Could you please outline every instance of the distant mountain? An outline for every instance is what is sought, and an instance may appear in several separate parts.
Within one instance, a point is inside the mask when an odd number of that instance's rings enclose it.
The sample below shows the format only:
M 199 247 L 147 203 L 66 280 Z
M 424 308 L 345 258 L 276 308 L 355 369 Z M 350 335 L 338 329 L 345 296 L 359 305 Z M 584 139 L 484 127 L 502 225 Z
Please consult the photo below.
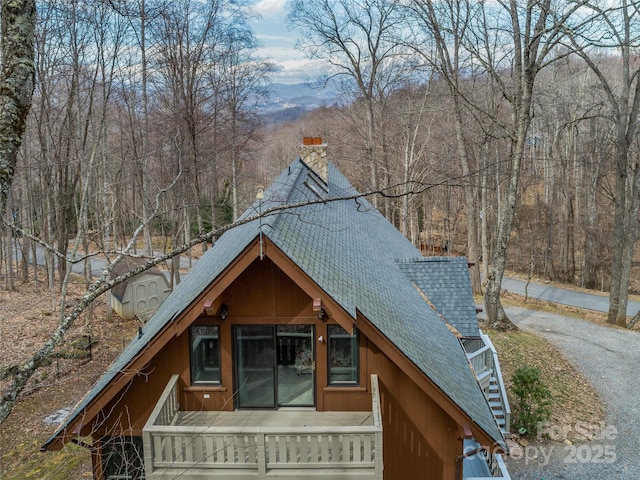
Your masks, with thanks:
M 261 115 L 275 121 L 293 120 L 316 108 L 336 103 L 338 97 L 337 88 L 330 86 L 322 88 L 317 88 L 305 83 L 297 84 L 291 84 L 273 83 L 268 87 L 269 97 L 266 102 L 259 105 L 258 110 Z

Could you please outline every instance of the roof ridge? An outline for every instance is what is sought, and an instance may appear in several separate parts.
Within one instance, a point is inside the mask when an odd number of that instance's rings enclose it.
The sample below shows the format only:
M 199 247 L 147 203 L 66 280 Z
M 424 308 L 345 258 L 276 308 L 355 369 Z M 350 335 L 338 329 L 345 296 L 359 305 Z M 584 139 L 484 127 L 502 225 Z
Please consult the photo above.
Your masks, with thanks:
M 264 200 L 258 200 L 249 208 L 258 211 L 261 209 L 280 206 L 285 207 L 291 203 L 291 199 L 296 189 L 295 187 L 302 172 L 302 166 L 309 168 L 298 156 L 293 162 L 289 164 L 264 192 Z M 268 227 L 271 229 L 275 229 L 277 225 L 281 220 L 282 216 L 280 215 L 281 211 L 278 211 L 276 215 L 273 215 L 273 224 L 268 224 L 262 223 L 262 227 Z

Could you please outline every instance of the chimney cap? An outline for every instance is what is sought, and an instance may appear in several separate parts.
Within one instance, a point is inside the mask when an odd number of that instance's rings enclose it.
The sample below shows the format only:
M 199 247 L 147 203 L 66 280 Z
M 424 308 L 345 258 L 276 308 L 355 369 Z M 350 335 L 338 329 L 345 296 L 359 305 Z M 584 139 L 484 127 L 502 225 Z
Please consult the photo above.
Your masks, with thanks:
M 304 137 L 303 140 L 303 145 L 307 146 L 314 145 L 321 145 L 323 144 L 322 139 L 321 137 Z

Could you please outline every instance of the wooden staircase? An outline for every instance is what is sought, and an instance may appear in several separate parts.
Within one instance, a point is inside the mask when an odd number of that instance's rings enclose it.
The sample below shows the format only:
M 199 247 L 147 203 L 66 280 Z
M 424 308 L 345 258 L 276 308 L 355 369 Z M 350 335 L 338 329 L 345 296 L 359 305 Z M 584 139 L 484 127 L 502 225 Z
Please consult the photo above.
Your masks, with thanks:
M 469 346 L 471 351 L 466 352 L 469 363 L 476 376 L 478 383 L 484 394 L 498 426 L 506 438 L 510 435 L 510 408 L 496 350 L 488 336 L 480 331 L 482 344 L 479 348 L 477 342 Z M 490 474 L 482 473 L 471 464 L 471 459 L 465 459 L 464 474 L 464 479 L 483 480 L 499 479 L 511 480 L 500 454 L 491 454 L 488 464 Z M 484 464 L 483 468 L 488 467 Z
M 507 425 L 507 417 L 498 379 L 492 374 L 489 381 L 489 385 L 485 391 L 486 396 L 490 407 L 503 434 L 509 433 L 509 429 Z
M 491 341 L 487 335 L 481 332 L 481 338 L 483 343 L 482 347 L 472 352 L 466 354 L 475 373 L 479 384 L 483 391 L 496 420 L 505 437 L 510 434 L 510 408 L 506 393 L 506 389 L 502 380 L 502 376 L 497 353 Z

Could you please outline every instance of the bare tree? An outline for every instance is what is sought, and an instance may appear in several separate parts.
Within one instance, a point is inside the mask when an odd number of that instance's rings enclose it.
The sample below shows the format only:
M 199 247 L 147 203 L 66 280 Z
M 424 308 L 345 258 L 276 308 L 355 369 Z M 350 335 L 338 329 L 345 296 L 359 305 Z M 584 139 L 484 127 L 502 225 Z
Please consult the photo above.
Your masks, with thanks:
M 250 146 L 258 134 L 257 130 L 261 120 L 256 116 L 257 105 L 269 95 L 266 88 L 269 74 L 275 69 L 270 62 L 258 58 L 255 54 L 257 43 L 252 32 L 247 29 L 245 23 L 238 21 L 225 32 L 224 52 L 218 56 L 218 60 L 209 71 L 208 80 L 213 94 L 211 113 L 215 140 L 213 144 L 217 152 L 216 162 L 223 161 L 230 169 L 230 180 L 232 219 L 236 220 L 241 213 L 240 192 L 243 163 L 252 153 Z M 218 192 L 214 191 L 211 196 L 214 203 Z
M 395 34 L 404 28 L 399 2 L 385 0 L 368 0 L 361 2 L 352 2 L 345 0 L 324 0 L 312 2 L 301 0 L 294 0 L 288 20 L 302 31 L 298 45 L 311 58 L 325 60 L 331 67 L 327 77 L 341 77 L 345 80 L 344 87 L 353 90 L 364 107 L 366 157 L 369 164 L 371 190 L 380 187 L 380 161 L 376 146 L 380 143 L 377 129 L 381 122 L 378 116 L 382 104 L 390 91 L 400 83 L 403 76 L 402 54 Z M 378 207 L 376 198 L 373 204 Z
M 589 14 L 585 15 L 584 24 L 594 26 L 573 31 L 571 38 L 574 49 L 587 64 L 597 77 L 611 109 L 610 119 L 615 131 L 615 206 L 608 322 L 627 326 L 627 307 L 631 268 L 638 225 L 638 214 L 640 210 L 640 160 L 632 152 L 632 145 L 637 144 L 638 118 L 640 111 L 640 64 L 637 58 L 637 50 L 640 46 L 637 24 L 640 19 L 640 13 L 637 3 L 622 0 L 606 7 L 597 2 L 589 2 L 587 6 Z M 616 64 L 597 62 L 602 51 L 615 53 Z M 617 75 L 612 75 L 602 67 L 615 68 Z
M 469 151 L 464 118 L 467 113 L 466 106 L 467 99 L 462 86 L 461 71 L 470 71 L 469 54 L 463 47 L 464 38 L 468 35 L 467 29 L 470 25 L 471 5 L 466 1 L 446 2 L 415 2 L 410 5 L 411 16 L 416 24 L 412 32 L 410 45 L 424 60 L 428 66 L 438 72 L 446 84 L 452 101 L 452 110 L 457 148 L 457 155 L 461 163 L 462 172 L 468 184 L 464 187 L 465 213 L 467 225 L 467 257 L 474 264 L 471 268 L 472 287 L 475 294 L 482 293 L 479 263 L 480 255 L 478 219 L 479 219 L 478 203 L 479 197 L 478 192 L 479 184 L 471 173 L 478 170 L 472 165 Z
M 388 116 L 389 122 L 388 131 L 394 133 L 394 139 L 390 148 L 390 155 L 394 155 L 401 159 L 399 177 L 404 184 L 414 180 L 423 181 L 432 170 L 426 165 L 426 160 L 429 144 L 432 139 L 430 128 L 435 121 L 434 115 L 428 115 L 428 102 L 434 98 L 429 83 L 423 86 L 418 88 L 407 88 L 395 94 L 391 102 L 391 108 L 392 114 Z M 417 243 L 419 234 L 410 226 L 416 222 L 411 219 L 417 215 L 415 204 L 416 199 L 410 196 L 404 196 L 400 199 L 399 216 L 398 222 L 400 231 L 406 236 L 411 238 L 412 242 Z
M 566 26 L 582 2 L 558 3 L 547 0 L 520 2 L 515 0 L 481 3 L 476 6 L 472 15 L 472 25 L 465 41 L 465 46 L 493 79 L 510 106 L 511 121 L 506 127 L 511 143 L 508 178 L 500 212 L 496 242 L 487 278 L 484 297 L 488 320 L 501 328 L 514 328 L 503 309 L 500 298 L 501 285 L 504 274 L 517 203 L 521 169 L 530 125 L 533 114 L 532 107 L 536 79 L 540 71 L 554 59 L 559 44 L 566 34 Z M 506 70 L 511 74 L 505 78 Z

